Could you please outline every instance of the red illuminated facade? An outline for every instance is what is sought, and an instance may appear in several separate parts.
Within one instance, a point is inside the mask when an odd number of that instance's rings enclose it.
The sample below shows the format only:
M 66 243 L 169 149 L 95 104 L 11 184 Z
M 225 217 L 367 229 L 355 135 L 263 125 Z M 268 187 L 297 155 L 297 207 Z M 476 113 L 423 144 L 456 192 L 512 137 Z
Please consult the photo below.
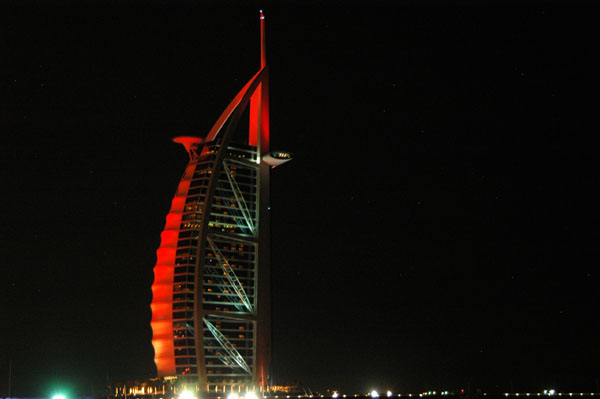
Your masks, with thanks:
M 196 383 L 200 390 L 214 392 L 268 391 L 270 368 L 270 315 L 269 192 L 270 169 L 286 159 L 284 153 L 269 153 L 269 134 L 268 66 L 266 61 L 264 18 L 261 11 L 261 67 L 229 104 L 206 137 L 179 137 L 173 140 L 185 146 L 190 159 L 175 193 L 162 235 L 154 272 L 151 327 L 158 377 L 176 376 L 190 383 Z M 241 127 L 239 123 L 247 115 L 248 129 Z

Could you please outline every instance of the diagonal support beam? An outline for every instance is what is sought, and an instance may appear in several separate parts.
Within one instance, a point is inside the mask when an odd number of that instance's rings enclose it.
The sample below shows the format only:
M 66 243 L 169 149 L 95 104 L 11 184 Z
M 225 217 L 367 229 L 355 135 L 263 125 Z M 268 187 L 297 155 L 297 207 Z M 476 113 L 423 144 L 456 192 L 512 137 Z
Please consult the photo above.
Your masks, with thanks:
M 202 319 L 204 323 L 222 348 L 228 355 L 228 359 L 220 359 L 226 364 L 232 360 L 236 363 L 249 374 L 253 374 L 250 368 L 242 356 L 222 333 L 209 321 L 205 318 Z
M 223 167 L 232 190 L 239 207 L 247 226 L 250 230 L 253 235 L 255 234 L 255 225 L 253 220 L 251 217 L 250 212 L 247 205 L 242 193 L 235 179 L 231 176 L 231 172 L 227 161 L 223 161 Z
M 219 264 L 223 270 L 223 273 L 244 305 L 248 310 L 249 312 L 253 312 L 253 307 L 239 280 L 232 269 L 227 260 L 222 254 L 216 246 L 214 242 L 210 236 L 207 236 L 207 240 L 212 250 L 216 257 Z

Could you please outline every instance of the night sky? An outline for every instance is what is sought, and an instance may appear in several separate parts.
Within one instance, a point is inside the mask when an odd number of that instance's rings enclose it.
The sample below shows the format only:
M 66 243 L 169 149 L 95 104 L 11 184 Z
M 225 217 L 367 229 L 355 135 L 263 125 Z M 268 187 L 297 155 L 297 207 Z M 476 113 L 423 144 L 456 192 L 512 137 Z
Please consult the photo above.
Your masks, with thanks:
M 600 345 L 598 249 L 598 116 L 596 16 L 586 5 L 530 3 L 526 5 L 415 5 L 335 6 L 312 2 L 312 6 L 265 4 L 271 74 L 271 148 L 293 152 L 296 158 L 272 174 L 273 362 L 275 383 L 364 392 L 374 387 L 404 392 L 432 389 L 480 388 L 488 392 L 557 390 L 598 391 Z M 0 6 L 0 148 L 1 154 L 0 397 L 6 394 L 10 358 L 12 362 L 14 396 L 43 395 L 60 388 L 72 394 L 102 393 L 104 381 L 151 377 L 154 371 L 150 323 L 152 268 L 170 202 L 187 161 L 184 149 L 169 140 L 177 135 L 205 135 L 230 100 L 259 67 L 258 8 L 201 6 L 190 3 L 118 6 L 115 2 L 79 7 L 67 2 L 51 6 Z

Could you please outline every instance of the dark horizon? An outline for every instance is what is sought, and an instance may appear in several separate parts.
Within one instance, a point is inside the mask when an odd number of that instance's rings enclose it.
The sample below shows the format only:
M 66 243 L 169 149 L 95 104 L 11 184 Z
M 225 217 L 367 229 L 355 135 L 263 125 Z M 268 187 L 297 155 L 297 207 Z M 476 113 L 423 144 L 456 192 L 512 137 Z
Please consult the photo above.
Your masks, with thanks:
M 271 95 L 271 149 L 294 152 L 295 160 L 275 170 L 271 179 L 272 239 L 273 370 L 275 384 L 301 383 L 315 389 L 331 387 L 350 392 L 366 392 L 373 387 L 401 392 L 470 388 L 491 392 L 555 390 L 597 392 L 599 346 L 597 250 L 597 188 L 593 76 L 596 25 L 585 5 L 542 4 L 475 6 L 393 6 L 385 2 L 376 7 L 265 6 Z M 6 393 L 9 358 L 13 361 L 13 396 L 40 396 L 66 385 L 72 393 L 85 393 L 111 379 L 149 378 L 154 372 L 150 324 L 152 269 L 168 207 L 188 157 L 170 138 L 182 135 L 204 136 L 228 102 L 259 66 L 258 7 L 203 7 L 195 5 L 112 6 L 98 4 L 85 7 L 2 7 L 0 18 L 2 129 L 2 269 L 0 297 L 0 396 Z

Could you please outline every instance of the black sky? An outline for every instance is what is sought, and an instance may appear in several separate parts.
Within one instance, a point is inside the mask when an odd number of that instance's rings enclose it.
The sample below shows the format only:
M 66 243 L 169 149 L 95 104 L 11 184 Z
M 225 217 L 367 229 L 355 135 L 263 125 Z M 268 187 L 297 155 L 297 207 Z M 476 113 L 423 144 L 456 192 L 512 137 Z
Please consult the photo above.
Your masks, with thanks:
M 364 391 L 374 387 L 402 391 L 470 387 L 491 391 L 556 389 L 598 390 L 598 300 L 597 92 L 595 83 L 596 23 L 588 6 L 559 4 L 428 6 L 325 6 L 315 2 L 311 7 L 267 5 L 268 53 L 271 70 L 272 148 L 293 151 L 296 160 L 272 173 L 273 363 L 276 382 Z M 14 395 L 42 395 L 62 385 L 74 394 L 99 393 L 108 373 L 111 379 L 146 378 L 153 374 L 149 303 L 155 253 L 170 201 L 187 160 L 185 152 L 169 140 L 178 135 L 205 135 L 230 99 L 258 68 L 258 8 L 99 4 L 81 8 L 66 3 L 58 6 L 2 6 L 0 10 L 1 193 L 0 376 L 6 376 L 12 358 Z M 6 393 L 7 378 L 0 377 L 0 397 Z

